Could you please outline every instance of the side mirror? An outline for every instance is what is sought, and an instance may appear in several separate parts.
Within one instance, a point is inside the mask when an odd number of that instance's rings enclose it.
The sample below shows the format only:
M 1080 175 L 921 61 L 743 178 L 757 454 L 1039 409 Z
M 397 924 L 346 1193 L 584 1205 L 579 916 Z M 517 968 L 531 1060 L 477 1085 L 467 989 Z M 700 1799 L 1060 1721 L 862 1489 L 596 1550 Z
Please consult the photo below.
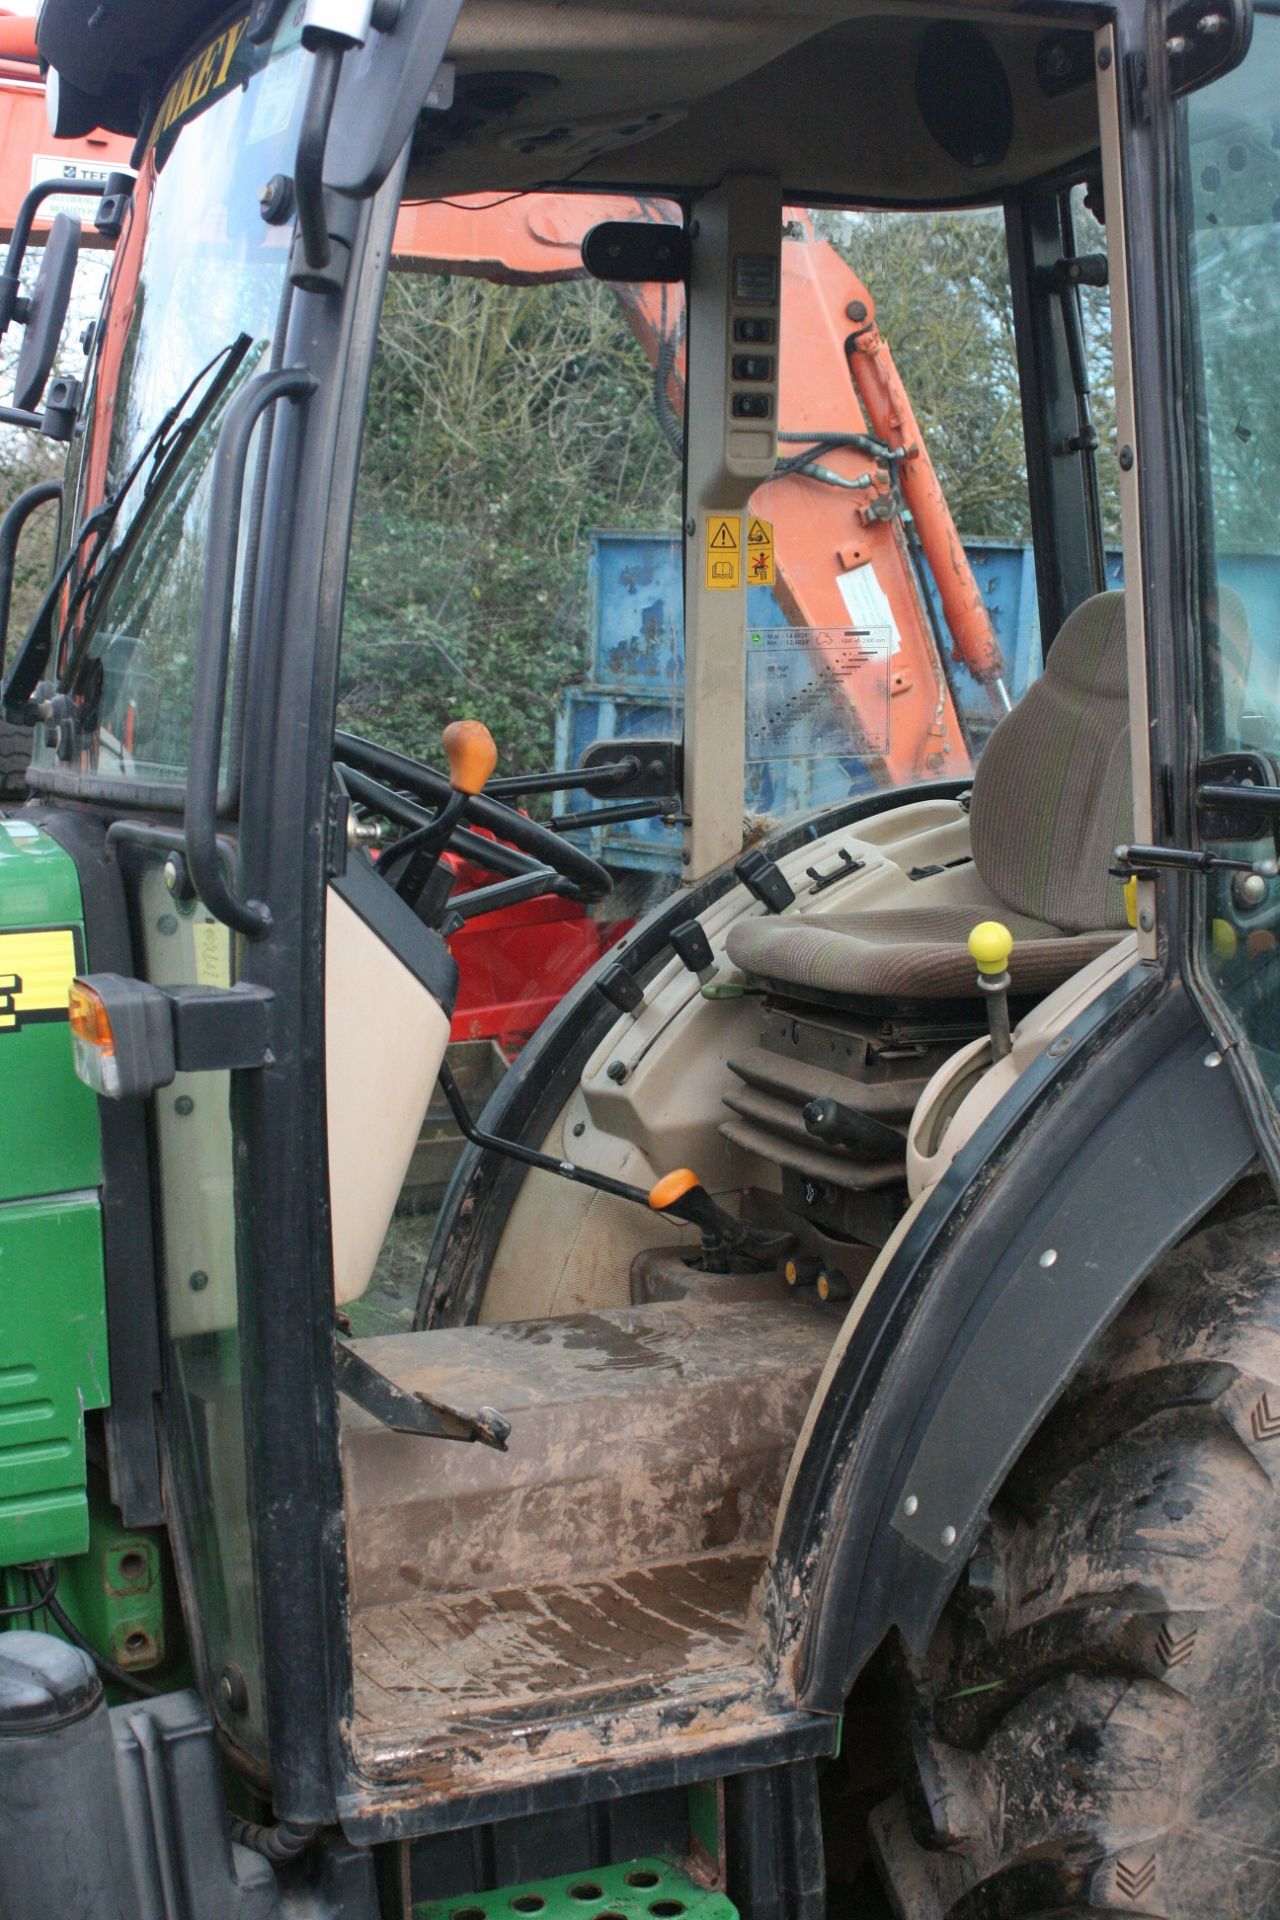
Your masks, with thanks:
M 42 506 L 62 499 L 62 487 L 59 481 L 44 481 L 27 488 L 11 505 L 0 522 L 0 682 L 4 676 L 8 630 L 19 540 L 26 523 L 33 513 Z
M 15 381 L 14 405 L 23 412 L 33 412 L 41 400 L 54 363 L 68 313 L 80 246 L 80 223 L 65 214 L 58 215 L 51 226 L 35 287 L 20 316 L 26 329 L 18 360 Z

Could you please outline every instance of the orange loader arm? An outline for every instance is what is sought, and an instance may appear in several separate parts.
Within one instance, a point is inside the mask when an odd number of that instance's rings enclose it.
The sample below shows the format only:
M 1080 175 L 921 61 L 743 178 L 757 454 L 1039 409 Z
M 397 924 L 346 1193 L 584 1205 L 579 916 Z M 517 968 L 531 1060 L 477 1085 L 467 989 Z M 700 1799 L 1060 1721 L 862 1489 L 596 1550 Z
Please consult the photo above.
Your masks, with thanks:
M 886 467 L 867 450 L 826 442 L 873 435 L 895 452 L 899 487 L 937 586 L 958 658 L 998 696 L 1004 664 L 980 593 L 889 350 L 875 329 L 873 300 L 835 247 L 816 238 L 807 215 L 790 209 L 783 247 L 784 322 L 780 375 L 780 459 L 798 460 L 811 451 L 818 474 L 798 467 L 762 485 L 752 508 L 773 523 L 777 561 L 776 596 L 792 625 L 842 629 L 860 622 L 868 599 L 860 571 L 868 567 L 897 636 L 890 667 L 890 745 L 871 771 L 884 784 L 970 770 L 967 746 Z M 471 197 L 468 201 L 406 205 L 397 224 L 394 252 L 400 266 L 474 276 L 509 284 L 548 283 L 582 276 L 580 245 L 589 227 L 604 219 L 666 221 L 661 204 L 626 196 L 610 202 L 566 196 Z M 684 366 L 684 338 L 674 335 L 660 286 L 618 286 L 618 301 L 652 365 L 665 359 L 667 398 L 678 413 Z M 855 721 L 860 719 L 856 689 L 845 688 Z

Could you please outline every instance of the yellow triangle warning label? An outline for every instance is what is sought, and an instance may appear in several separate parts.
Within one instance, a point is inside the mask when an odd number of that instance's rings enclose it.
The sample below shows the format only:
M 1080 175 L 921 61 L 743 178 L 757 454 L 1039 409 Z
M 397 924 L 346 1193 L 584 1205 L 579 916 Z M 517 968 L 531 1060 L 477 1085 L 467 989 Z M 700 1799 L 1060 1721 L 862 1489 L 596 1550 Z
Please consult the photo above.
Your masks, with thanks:
M 705 527 L 706 586 L 710 590 L 738 590 L 741 585 L 741 547 L 742 521 L 740 515 L 712 514 L 707 516 Z
M 772 527 L 770 523 L 766 523 L 754 516 L 750 522 L 748 534 L 748 546 L 772 546 L 773 540 Z

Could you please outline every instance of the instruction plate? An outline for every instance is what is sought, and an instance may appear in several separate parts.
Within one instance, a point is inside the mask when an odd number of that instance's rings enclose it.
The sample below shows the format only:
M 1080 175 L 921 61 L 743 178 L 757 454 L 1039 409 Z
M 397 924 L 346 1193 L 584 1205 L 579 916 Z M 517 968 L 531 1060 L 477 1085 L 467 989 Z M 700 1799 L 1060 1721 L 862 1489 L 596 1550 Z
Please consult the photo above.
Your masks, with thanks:
M 747 634 L 747 762 L 864 756 L 888 752 L 890 738 L 890 662 L 894 637 L 891 626 L 833 628 L 749 628 Z

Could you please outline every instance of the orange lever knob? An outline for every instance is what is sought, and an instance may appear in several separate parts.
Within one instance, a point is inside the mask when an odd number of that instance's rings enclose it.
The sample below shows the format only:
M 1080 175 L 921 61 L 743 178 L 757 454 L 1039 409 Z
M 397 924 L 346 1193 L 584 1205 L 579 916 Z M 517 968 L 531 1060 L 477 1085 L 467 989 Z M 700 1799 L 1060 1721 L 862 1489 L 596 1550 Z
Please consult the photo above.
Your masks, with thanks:
M 658 1181 L 649 1192 L 648 1201 L 653 1211 L 665 1211 L 682 1199 L 693 1190 L 702 1187 L 698 1177 L 691 1169 L 684 1168 L 670 1172 Z
M 443 730 L 442 739 L 450 774 L 451 784 L 455 790 L 473 796 L 480 793 L 495 770 L 498 758 L 497 749 L 490 733 L 483 723 L 473 720 L 454 721 Z

